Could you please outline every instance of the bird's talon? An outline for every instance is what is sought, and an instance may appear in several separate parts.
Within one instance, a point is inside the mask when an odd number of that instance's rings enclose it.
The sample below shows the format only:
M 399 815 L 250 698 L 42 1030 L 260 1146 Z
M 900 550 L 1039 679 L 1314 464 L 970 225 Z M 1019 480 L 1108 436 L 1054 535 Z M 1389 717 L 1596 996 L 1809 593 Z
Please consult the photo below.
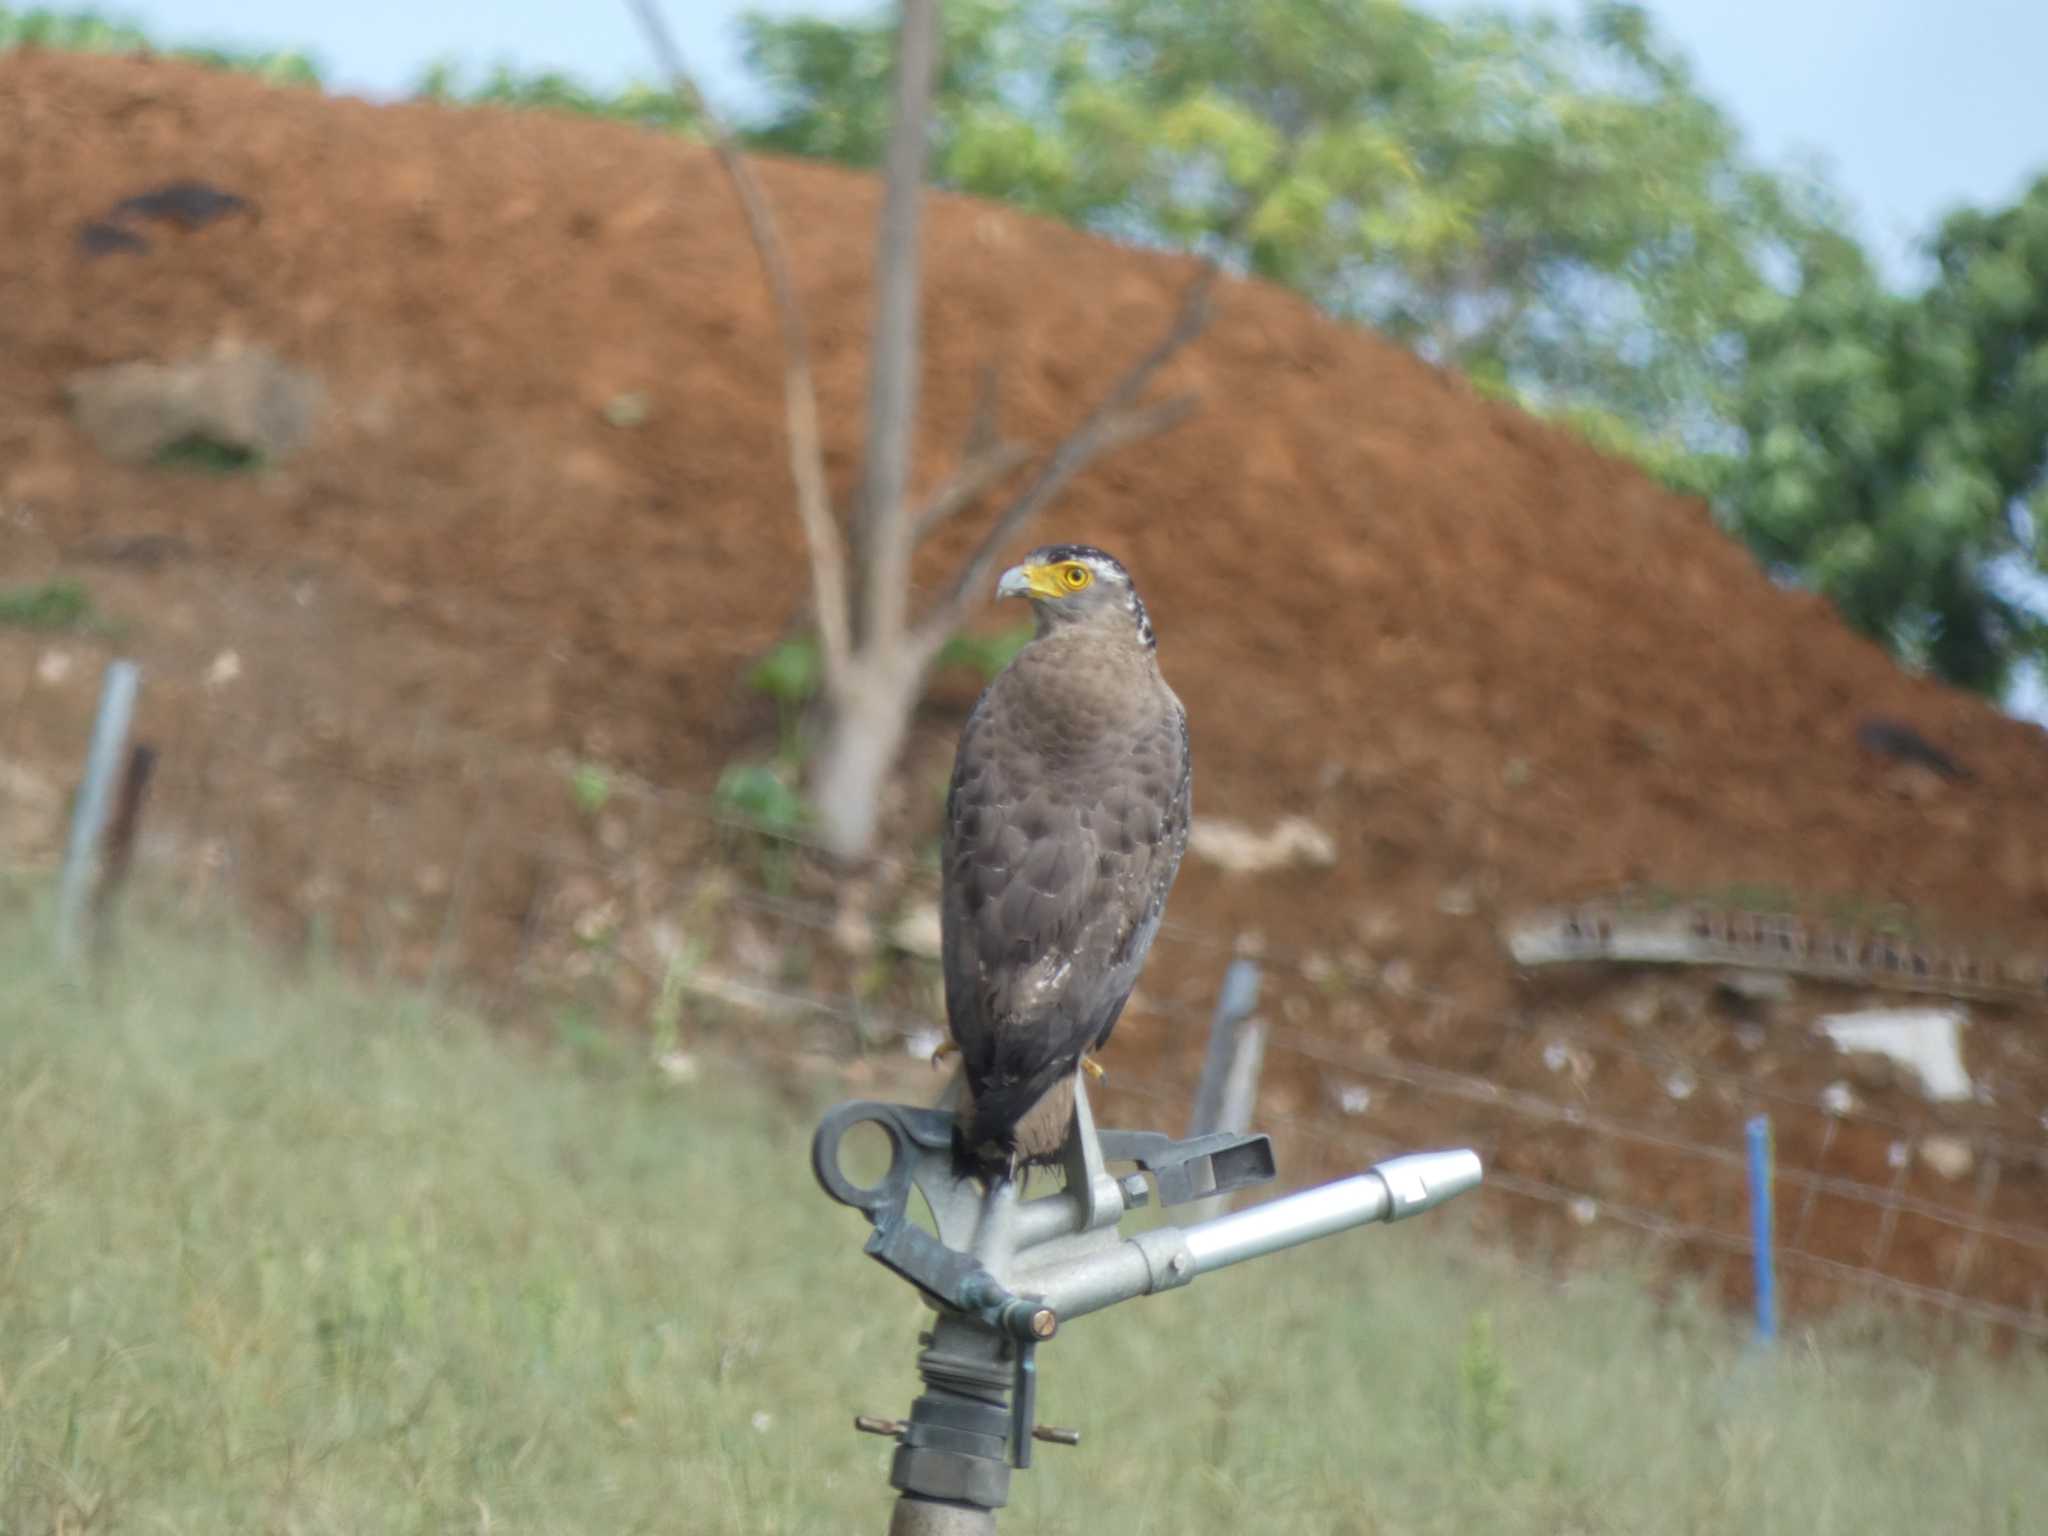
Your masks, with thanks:
M 958 1054 L 958 1045 L 951 1041 L 947 1041 L 940 1044 L 934 1051 L 930 1059 L 931 1064 L 934 1069 L 941 1068 L 948 1058 Z
M 1092 1058 L 1084 1055 L 1081 1059 L 1081 1066 L 1091 1079 L 1098 1082 L 1105 1081 L 1108 1075 L 1106 1069 Z

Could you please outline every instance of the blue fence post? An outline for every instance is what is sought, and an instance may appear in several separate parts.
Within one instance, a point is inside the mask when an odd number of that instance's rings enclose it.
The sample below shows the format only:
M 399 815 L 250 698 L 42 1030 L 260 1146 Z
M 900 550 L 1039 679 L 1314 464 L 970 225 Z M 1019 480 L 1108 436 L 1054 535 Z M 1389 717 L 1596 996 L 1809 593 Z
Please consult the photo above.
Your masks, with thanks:
M 70 831 L 60 876 L 56 916 L 56 945 L 61 964 L 74 965 L 82 948 L 80 930 L 84 924 L 99 848 L 121 763 L 139 684 L 139 669 L 133 661 L 118 659 L 108 664 L 81 782 L 75 799 Z
M 1760 1337 L 1767 1342 L 1775 1340 L 1778 1325 L 1773 1244 L 1773 1149 L 1768 1115 L 1757 1115 L 1747 1122 L 1747 1140 L 1757 1327 Z

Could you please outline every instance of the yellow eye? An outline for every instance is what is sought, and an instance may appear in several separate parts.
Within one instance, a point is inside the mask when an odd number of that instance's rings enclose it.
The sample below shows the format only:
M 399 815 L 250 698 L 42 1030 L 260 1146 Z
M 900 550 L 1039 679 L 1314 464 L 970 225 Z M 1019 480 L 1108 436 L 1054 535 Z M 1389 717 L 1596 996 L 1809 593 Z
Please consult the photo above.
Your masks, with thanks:
M 1076 592 L 1086 589 L 1091 583 L 1093 578 L 1092 571 L 1082 562 L 1068 562 L 1058 568 L 1058 580 L 1064 589 L 1071 592 Z

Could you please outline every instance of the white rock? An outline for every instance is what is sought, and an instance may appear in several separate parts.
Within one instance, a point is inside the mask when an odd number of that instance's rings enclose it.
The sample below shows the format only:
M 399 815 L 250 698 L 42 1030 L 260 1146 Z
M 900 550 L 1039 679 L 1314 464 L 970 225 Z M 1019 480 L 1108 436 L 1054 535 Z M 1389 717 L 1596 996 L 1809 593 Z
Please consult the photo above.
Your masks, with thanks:
M 1926 1097 L 1943 1102 L 1971 1099 L 1974 1088 L 1960 1053 L 1960 1032 L 1968 1017 L 1963 1009 L 1946 1008 L 1877 1009 L 1824 1016 L 1816 1024 L 1843 1053 L 1869 1052 L 1885 1055 L 1917 1078 Z
M 1856 1110 L 1856 1100 L 1848 1084 L 1839 1080 L 1826 1085 L 1820 1095 L 1820 1104 L 1824 1111 L 1833 1116 L 1847 1116 Z
M 923 959 L 934 960 L 939 958 L 942 944 L 940 912 L 936 904 L 927 902 L 912 906 L 899 916 L 890 931 L 890 942 L 901 951 Z
M 1543 1060 L 1547 1069 L 1553 1073 L 1566 1072 L 1577 1082 L 1582 1084 L 1589 1081 L 1594 1069 L 1594 1063 L 1590 1054 L 1581 1048 L 1565 1042 L 1553 1041 L 1546 1044 L 1543 1051 Z
M 1974 1155 L 1968 1143 L 1958 1137 L 1946 1135 L 1930 1135 L 1921 1140 L 1918 1150 L 1920 1158 L 1942 1177 L 1953 1181 L 1967 1177 L 1974 1165 Z
M 75 372 L 64 382 L 74 419 L 102 454 L 120 462 L 143 463 L 167 446 L 194 435 L 249 451 L 267 462 L 283 459 L 309 436 L 324 395 L 317 380 L 264 348 L 224 339 L 199 354 L 168 364 L 136 359 Z
M 1459 884 L 1447 887 L 1440 891 L 1436 900 L 1437 910 L 1444 915 L 1462 917 L 1474 915 L 1478 909 L 1477 896 L 1469 885 Z
M 1216 817 L 1197 817 L 1189 831 L 1189 852 L 1232 873 L 1260 873 L 1296 865 L 1327 868 L 1337 861 L 1337 846 L 1331 835 L 1305 818 L 1290 816 L 1281 818 L 1270 832 L 1262 835 L 1243 823 Z

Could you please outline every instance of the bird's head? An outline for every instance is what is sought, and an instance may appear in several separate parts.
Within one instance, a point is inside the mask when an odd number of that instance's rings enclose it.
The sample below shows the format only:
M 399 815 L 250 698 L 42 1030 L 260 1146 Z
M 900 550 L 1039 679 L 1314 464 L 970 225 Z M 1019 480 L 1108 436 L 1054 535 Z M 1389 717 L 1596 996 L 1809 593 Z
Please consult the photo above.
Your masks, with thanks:
M 1022 597 L 1032 601 L 1039 636 L 1076 624 L 1132 626 L 1141 643 L 1150 648 L 1157 642 L 1144 606 L 1124 565 L 1103 550 L 1087 545 L 1063 544 L 1037 548 L 1001 576 L 996 591 L 997 598 Z

